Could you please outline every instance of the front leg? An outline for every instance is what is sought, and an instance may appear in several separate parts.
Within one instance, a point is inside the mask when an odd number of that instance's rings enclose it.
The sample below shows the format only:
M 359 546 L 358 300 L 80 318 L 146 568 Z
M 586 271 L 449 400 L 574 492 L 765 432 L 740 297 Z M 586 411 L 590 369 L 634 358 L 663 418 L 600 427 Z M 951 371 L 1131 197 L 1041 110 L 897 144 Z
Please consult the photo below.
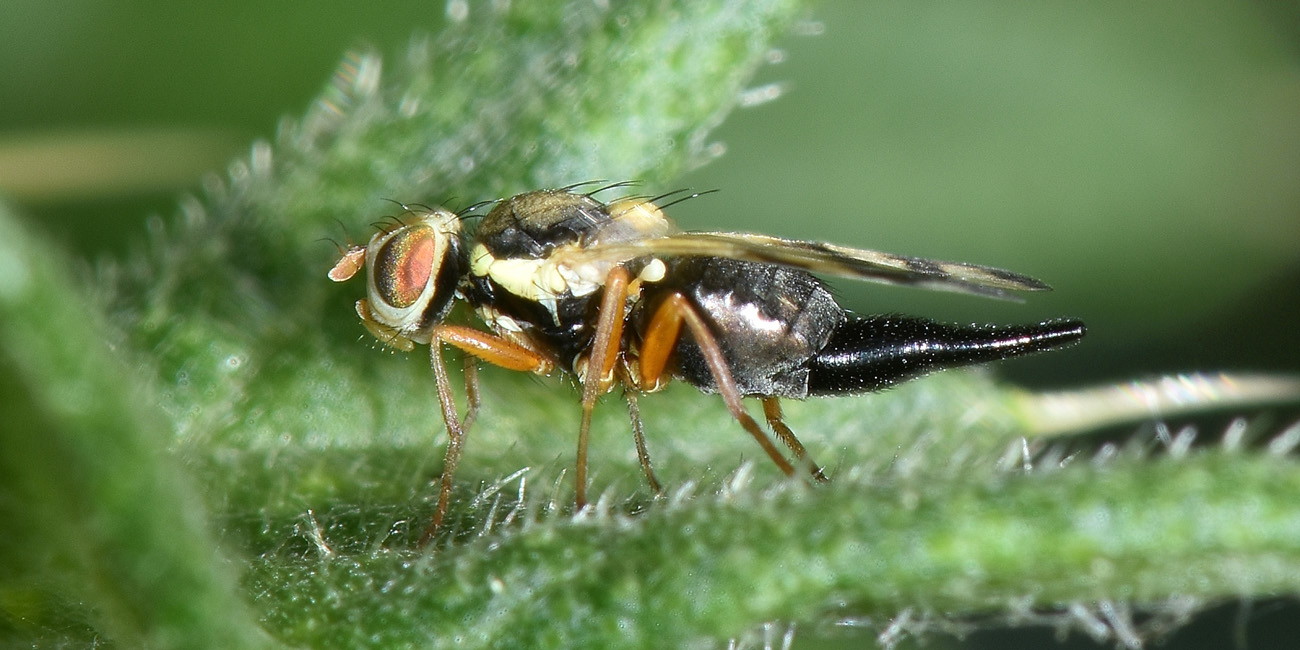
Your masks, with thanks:
M 465 431 L 476 415 L 479 399 L 476 369 L 470 370 L 472 359 L 480 359 L 507 369 L 545 374 L 553 368 L 555 362 L 537 352 L 500 337 L 467 327 L 454 325 L 440 325 L 434 328 L 430 341 L 431 364 L 436 380 L 438 397 L 449 438 L 440 485 L 439 496 L 433 519 L 422 535 L 420 545 L 430 542 L 442 524 L 448 511 L 453 477 L 463 451 Z M 467 353 L 466 381 L 469 404 L 464 427 L 458 417 L 449 379 L 441 357 L 441 347 L 445 343 Z

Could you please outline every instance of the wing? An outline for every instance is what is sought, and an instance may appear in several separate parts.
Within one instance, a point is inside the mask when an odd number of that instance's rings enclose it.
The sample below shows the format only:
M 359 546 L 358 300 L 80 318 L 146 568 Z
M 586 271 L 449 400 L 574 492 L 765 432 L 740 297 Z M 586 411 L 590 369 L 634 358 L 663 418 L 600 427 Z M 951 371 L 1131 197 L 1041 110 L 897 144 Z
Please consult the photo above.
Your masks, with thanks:
M 628 260 L 646 256 L 670 257 L 681 256 L 722 257 L 774 264 L 860 280 L 959 292 L 1004 299 L 1018 299 L 1009 291 L 1034 291 L 1051 290 L 1048 285 L 1031 277 L 992 267 L 959 262 L 949 262 L 839 246 L 821 242 L 794 240 L 748 233 L 704 232 L 683 232 L 661 237 L 592 246 L 572 251 L 586 261 L 607 261 Z

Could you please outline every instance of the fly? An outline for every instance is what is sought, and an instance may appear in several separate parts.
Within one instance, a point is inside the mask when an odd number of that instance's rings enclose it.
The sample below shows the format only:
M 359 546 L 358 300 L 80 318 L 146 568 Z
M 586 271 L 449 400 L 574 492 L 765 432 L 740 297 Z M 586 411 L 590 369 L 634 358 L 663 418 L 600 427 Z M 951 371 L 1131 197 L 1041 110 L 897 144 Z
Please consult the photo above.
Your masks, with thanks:
M 819 482 L 827 478 L 783 420 L 779 399 L 868 393 L 938 370 L 1055 349 L 1079 340 L 1086 333 L 1082 321 L 1066 319 L 1023 325 L 950 325 L 904 315 L 858 315 L 842 308 L 814 273 L 998 297 L 1050 288 L 1034 278 L 986 266 L 940 261 L 748 233 L 681 232 L 651 199 L 630 196 L 606 204 L 571 187 L 523 193 L 497 202 L 471 234 L 462 230 L 462 217 L 443 209 L 421 209 L 345 252 L 328 277 L 342 282 L 367 267 L 367 297 L 355 303 L 363 324 L 380 342 L 405 352 L 429 344 L 438 397 L 449 438 L 436 511 L 423 539 L 428 540 L 447 515 L 453 476 L 468 428 L 480 405 L 475 360 L 521 372 L 571 374 L 582 387 L 574 500 L 579 508 L 586 505 L 587 445 L 596 399 L 621 385 L 627 398 L 637 454 L 650 488 L 660 492 L 645 443 L 636 399 L 676 379 L 721 397 L 732 415 L 785 474 L 793 476 L 801 467 Z M 463 422 L 457 412 L 441 352 L 445 344 L 465 354 L 469 405 Z M 457 299 L 472 306 L 485 328 L 447 321 Z M 770 435 L 743 407 L 744 397 L 758 398 Z M 773 437 L 788 449 L 791 459 L 774 443 Z

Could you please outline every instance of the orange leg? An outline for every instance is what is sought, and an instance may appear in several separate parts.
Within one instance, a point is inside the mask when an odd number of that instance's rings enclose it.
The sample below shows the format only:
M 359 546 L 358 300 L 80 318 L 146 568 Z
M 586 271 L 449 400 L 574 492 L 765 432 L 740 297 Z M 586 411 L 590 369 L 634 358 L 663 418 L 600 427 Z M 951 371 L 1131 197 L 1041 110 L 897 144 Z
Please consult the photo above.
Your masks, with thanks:
M 805 464 L 813 479 L 818 482 L 828 482 L 829 480 L 818 465 L 807 454 L 806 450 L 790 428 L 784 423 L 782 410 L 780 406 L 779 398 L 770 396 L 761 398 L 765 417 L 769 425 L 780 441 L 788 447 L 795 455 L 797 459 Z
M 587 366 L 583 377 L 582 408 L 575 472 L 575 503 L 578 510 L 586 506 L 587 452 L 591 422 L 595 404 L 598 397 L 607 391 L 613 380 L 613 370 L 621 350 L 622 334 L 625 317 L 624 308 L 626 301 L 629 278 L 627 270 L 621 267 L 616 267 L 607 275 L 590 353 L 587 359 Z
M 461 350 L 468 354 L 497 366 L 511 370 L 532 372 L 544 374 L 550 371 L 554 364 L 547 358 L 533 350 L 501 337 L 469 327 L 456 325 L 438 325 L 433 332 L 433 336 L 437 339 Z
M 464 427 L 459 420 L 448 376 L 441 357 L 441 346 L 445 343 L 464 351 L 468 356 L 481 359 L 508 369 L 522 371 L 546 372 L 554 365 L 551 361 L 538 353 L 512 342 L 482 331 L 455 325 L 440 325 L 434 329 L 431 339 L 431 363 L 436 381 L 438 397 L 449 439 L 440 486 L 438 501 L 432 521 L 421 536 L 420 545 L 428 544 L 443 522 L 449 509 L 452 480 L 463 450 L 465 430 L 477 414 L 479 399 L 476 368 L 472 369 L 472 358 L 466 361 L 466 385 L 469 404 Z
M 676 344 L 683 324 L 688 328 L 702 354 L 722 398 L 735 419 L 750 433 L 777 466 L 787 475 L 792 476 L 796 471 L 753 418 L 745 411 L 740 394 L 721 348 L 703 318 L 683 294 L 674 292 L 657 308 L 646 330 L 639 357 L 639 379 L 643 387 L 657 386 L 668 359 Z

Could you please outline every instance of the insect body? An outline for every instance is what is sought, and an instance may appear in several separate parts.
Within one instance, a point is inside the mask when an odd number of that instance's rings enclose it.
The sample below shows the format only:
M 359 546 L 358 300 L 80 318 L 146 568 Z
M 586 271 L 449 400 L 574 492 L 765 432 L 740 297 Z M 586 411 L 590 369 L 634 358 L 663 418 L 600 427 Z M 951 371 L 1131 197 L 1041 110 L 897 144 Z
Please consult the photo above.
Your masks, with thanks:
M 376 234 L 364 249 L 368 295 L 356 308 L 368 330 L 384 343 L 405 351 L 428 342 L 444 418 L 450 438 L 432 534 L 447 512 L 452 477 L 468 425 L 478 408 L 478 390 L 473 358 L 514 370 L 548 374 L 557 370 L 575 376 L 582 386 L 582 412 L 576 466 L 576 502 L 585 505 L 587 442 L 595 400 L 618 385 L 625 388 L 639 457 L 651 488 L 659 491 L 642 435 L 636 397 L 677 379 L 721 396 L 734 417 L 787 475 L 802 465 L 819 481 L 825 477 L 781 418 L 779 399 L 870 392 L 936 370 L 1053 349 L 1077 341 L 1086 329 L 1073 319 L 1015 326 L 954 326 L 906 316 L 859 316 L 843 309 L 812 272 L 1003 297 L 1016 290 L 1044 290 L 1048 286 L 1032 278 L 984 266 L 920 259 L 826 244 L 739 233 L 680 232 L 652 201 L 630 197 L 607 204 L 568 189 L 529 192 L 497 202 L 472 234 L 463 233 L 459 217 L 441 209 L 418 213 L 398 227 Z M 444 343 L 465 352 L 470 406 L 462 426 L 439 350 Z M 474 308 L 488 331 L 445 321 L 455 298 L 462 298 Z M 794 455 L 792 463 L 742 405 L 743 397 L 758 397 L 769 429 Z M 343 281 L 360 270 L 362 247 L 354 247 L 330 273 L 332 280 Z

